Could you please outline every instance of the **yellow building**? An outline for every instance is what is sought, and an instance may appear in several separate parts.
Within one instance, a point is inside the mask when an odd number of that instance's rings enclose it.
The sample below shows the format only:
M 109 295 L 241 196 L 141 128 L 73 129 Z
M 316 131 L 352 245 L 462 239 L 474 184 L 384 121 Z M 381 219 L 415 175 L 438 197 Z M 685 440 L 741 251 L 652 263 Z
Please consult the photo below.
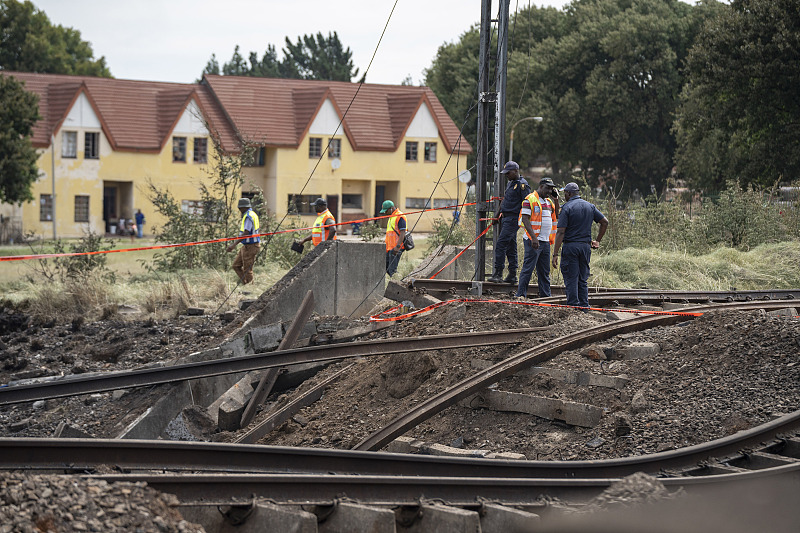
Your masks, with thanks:
M 169 190 L 187 212 L 201 212 L 199 183 L 209 181 L 208 166 L 213 150 L 206 124 L 219 134 L 225 152 L 239 151 L 238 137 L 258 146 L 255 164 L 246 170 L 245 196 L 263 189 L 269 212 L 278 216 L 298 212 L 310 226 L 315 216 L 310 203 L 322 195 L 338 222 L 376 215 L 384 199 L 390 199 L 405 212 L 421 210 L 432 195 L 432 208 L 461 203 L 466 189 L 456 178 L 471 149 L 430 89 L 422 87 L 219 76 L 208 76 L 199 84 L 182 84 L 57 75 L 4 72 L 24 82 L 27 89 L 38 94 L 41 119 L 36 125 L 32 142 L 39 152 L 40 179 L 33 186 L 34 201 L 20 206 L 0 205 L 4 220 L 26 233 L 49 237 L 78 237 L 90 230 L 96 233 L 115 233 L 122 220 L 130 220 L 140 208 L 146 217 L 145 232 L 166 221 L 157 215 L 148 198 L 148 183 Z M 428 231 L 435 216 L 450 216 L 449 210 L 423 214 L 415 231 Z M 420 215 L 408 217 L 412 228 Z

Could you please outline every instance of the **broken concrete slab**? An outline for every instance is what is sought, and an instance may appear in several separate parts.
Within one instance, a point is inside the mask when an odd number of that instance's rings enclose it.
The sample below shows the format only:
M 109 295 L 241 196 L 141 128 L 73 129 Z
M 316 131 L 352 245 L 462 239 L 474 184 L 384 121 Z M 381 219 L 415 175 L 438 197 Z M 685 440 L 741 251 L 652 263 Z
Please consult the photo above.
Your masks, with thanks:
M 343 501 L 337 503 L 334 513 L 318 524 L 318 533 L 382 533 L 395 531 L 395 513 L 389 509 Z
M 252 510 L 242 509 L 241 514 L 247 513 L 246 520 L 235 524 L 224 516 L 216 505 L 202 506 L 180 506 L 180 513 L 188 521 L 202 525 L 207 533 L 260 533 L 266 531 L 301 533 L 317 533 L 317 516 L 294 506 L 281 505 L 265 502 L 258 502 Z M 234 517 L 237 513 L 235 508 L 230 514 Z
M 658 354 L 660 351 L 660 345 L 652 342 L 639 341 L 637 342 L 632 342 L 627 345 L 614 347 L 614 358 L 616 359 L 627 360 L 651 357 Z
M 481 507 L 480 517 L 481 531 L 492 532 L 515 533 L 534 533 L 542 530 L 540 524 L 540 518 L 538 515 L 506 506 L 492 503 L 486 503 Z
M 665 311 L 670 311 L 679 310 L 686 307 L 688 307 L 692 304 L 685 303 L 669 302 L 662 302 L 662 309 Z
M 183 409 L 176 418 L 169 422 L 165 431 L 166 435 L 172 440 L 205 442 L 210 440 L 211 436 L 217 429 L 216 424 L 202 407 L 192 405 Z
M 423 443 L 420 447 L 419 453 L 426 455 L 441 456 L 484 458 L 491 452 L 488 450 L 473 450 L 457 448 L 434 443 Z
M 384 292 L 384 297 L 400 303 L 410 300 L 417 310 L 440 302 L 441 300 L 429 294 L 421 294 L 416 292 L 412 289 L 405 285 L 394 281 L 389 281 Z
M 244 337 L 245 353 L 262 353 L 273 350 L 278 347 L 283 337 L 283 328 L 281 322 L 278 322 L 264 326 L 256 327 L 247 332 Z
M 386 446 L 386 451 L 390 453 L 403 453 L 407 454 L 418 453 L 421 449 L 421 448 L 425 443 L 421 440 L 410 437 L 399 436 Z
M 62 420 L 57 427 L 53 435 L 54 438 L 79 438 L 83 439 L 94 438 L 93 436 L 88 433 L 81 430 L 70 425 L 63 421 Z
M 603 415 L 603 409 L 591 405 L 523 394 L 499 391 L 488 389 L 482 392 L 462 400 L 461 404 L 474 409 L 483 408 L 499 411 L 519 412 L 533 415 L 550 420 L 561 420 L 568 424 L 584 427 L 594 427 L 599 423 Z
M 793 307 L 788 308 L 780 309 L 772 311 L 765 313 L 769 316 L 783 316 L 794 317 L 798 315 L 797 309 Z

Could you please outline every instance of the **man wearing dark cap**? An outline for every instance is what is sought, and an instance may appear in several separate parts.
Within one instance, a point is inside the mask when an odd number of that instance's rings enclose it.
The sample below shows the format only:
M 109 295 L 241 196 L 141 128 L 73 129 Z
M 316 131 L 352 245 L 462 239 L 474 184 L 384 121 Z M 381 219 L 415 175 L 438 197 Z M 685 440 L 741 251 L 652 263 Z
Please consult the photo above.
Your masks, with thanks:
M 260 238 L 258 235 L 260 227 L 259 218 L 257 214 L 252 210 L 251 201 L 247 198 L 241 198 L 238 202 L 238 208 L 243 217 L 240 224 L 239 234 L 240 238 L 232 241 L 227 248 L 227 252 L 232 252 L 240 242 L 244 245 L 237 254 L 232 266 L 234 270 L 244 285 L 254 280 L 253 267 L 260 248 Z
M 516 295 L 518 297 L 526 297 L 528 286 L 535 267 L 537 273 L 538 298 L 551 296 L 550 285 L 550 247 L 555 242 L 556 226 L 558 210 L 558 197 L 554 183 L 550 177 L 542 177 L 537 190 L 527 196 L 522 204 L 519 220 L 519 226 L 523 228 L 524 259 Z
M 580 189 L 576 183 L 571 182 L 561 189 L 565 194 L 565 201 L 558 218 L 558 227 L 553 250 L 552 267 L 558 268 L 558 254 L 563 244 L 561 255 L 561 270 L 564 280 L 567 305 L 588 308 L 588 279 L 590 272 L 589 266 L 592 249 L 598 249 L 608 225 L 608 220 L 594 205 L 580 198 Z M 598 222 L 599 228 L 596 240 L 591 240 L 592 222 Z
M 322 241 L 331 240 L 335 240 L 336 236 L 335 219 L 328 209 L 326 201 L 322 198 L 318 198 L 312 205 L 313 205 L 318 216 L 312 229 L 312 234 L 300 242 L 301 244 L 306 242 L 311 241 L 316 248 Z
M 518 220 L 523 199 L 531 192 L 527 181 L 519 175 L 519 165 L 513 161 L 508 161 L 500 173 L 507 174 L 508 182 L 503 199 L 495 216 L 497 220 L 493 223 L 500 228 L 494 251 L 494 273 L 487 281 L 497 283 L 504 282 L 517 285 L 517 247 L 516 238 L 518 227 Z M 504 280 L 502 277 L 506 259 L 508 259 L 508 275 Z

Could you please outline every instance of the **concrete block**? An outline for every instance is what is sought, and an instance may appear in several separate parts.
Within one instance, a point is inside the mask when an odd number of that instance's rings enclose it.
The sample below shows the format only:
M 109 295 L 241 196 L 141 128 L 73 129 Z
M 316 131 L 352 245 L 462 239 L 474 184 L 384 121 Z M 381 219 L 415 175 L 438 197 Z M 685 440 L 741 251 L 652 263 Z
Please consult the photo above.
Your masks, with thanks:
M 637 359 L 651 357 L 658 354 L 660 351 L 660 345 L 650 342 L 645 342 L 633 342 L 625 346 L 619 346 L 615 348 L 615 354 L 618 356 L 614 358 L 625 360 Z
M 551 420 L 561 420 L 571 425 L 577 425 L 583 427 L 593 427 L 597 425 L 604 414 L 602 409 L 591 405 L 533 396 L 488 389 L 480 393 L 462 400 L 462 405 L 473 408 L 485 408 L 498 411 L 520 412 L 537 416 Z
M 416 309 L 421 309 L 442 301 L 428 294 L 418 294 L 404 284 L 393 281 L 389 281 L 384 292 L 383 296 L 399 303 L 406 301 L 411 301 L 414 305 Z
M 386 451 L 390 453 L 403 453 L 410 454 L 419 452 L 424 444 L 424 442 L 414 438 L 401 436 L 388 444 Z
M 467 308 L 465 303 L 459 303 L 454 306 L 450 304 L 441 318 L 441 323 L 445 324 L 461 320 L 466 317 Z
M 238 304 L 239 309 L 243 311 L 244 310 L 245 310 L 251 306 L 259 300 L 249 299 L 243 299 L 245 300 L 241 300 Z
M 488 459 L 513 460 L 527 460 L 526 456 L 523 454 L 511 452 L 493 452 L 484 456 Z
M 187 521 L 202 525 L 207 533 L 255 533 L 270 532 L 293 533 L 315 533 L 317 529 L 317 517 L 313 514 L 294 507 L 279 505 L 260 501 L 242 523 L 235 525 L 224 517 L 218 510 L 216 506 L 183 506 L 179 508 L 181 514 Z
M 397 532 L 421 533 L 470 532 L 477 533 L 481 532 L 480 518 L 477 512 L 436 504 L 423 504 L 419 518 L 407 528 L 398 524 Z
M 793 317 L 798 315 L 797 309 L 793 307 L 785 308 L 767 312 L 766 314 L 770 316 L 784 316 Z
M 277 348 L 283 336 L 283 329 L 280 322 L 254 328 L 247 332 L 245 336 L 245 351 L 248 353 L 263 353 Z
M 480 517 L 481 531 L 489 533 L 492 532 L 515 533 L 528 533 L 542 531 L 540 524 L 541 520 L 539 515 L 523 511 L 506 506 L 491 503 L 483 504 L 480 513 Z
M 635 315 L 630 313 L 626 313 L 618 311 L 609 311 L 605 313 L 606 319 L 613 321 L 627 319 Z
M 318 533 L 395 533 L 395 515 L 392 510 L 348 502 L 340 502 L 332 515 L 318 525 Z
M 431 443 L 423 443 L 420 448 L 420 453 L 428 455 L 439 456 L 444 456 L 482 458 L 487 456 L 490 452 L 489 450 L 472 450 L 456 448 L 439 444 Z
M 190 307 L 186 309 L 186 314 L 190 316 L 203 316 L 205 311 L 205 308 Z
M 240 337 L 224 343 L 220 345 L 220 349 L 221 349 L 224 357 L 235 357 L 247 355 L 248 353 L 246 350 L 245 341 L 244 337 Z
M 53 435 L 54 438 L 79 438 L 83 439 L 94 438 L 93 436 L 62 421 L 57 427 Z
M 662 310 L 667 311 L 679 310 L 686 307 L 690 306 L 690 304 L 683 303 L 669 302 L 662 302 Z
M 216 423 L 218 428 L 222 431 L 227 431 L 232 432 L 241 429 L 241 418 L 247 404 L 229 399 L 225 399 L 218 407 L 216 414 Z
M 217 420 L 219 410 L 221 405 L 226 402 L 232 405 L 237 404 L 243 407 L 249 400 L 252 396 L 254 391 L 253 386 L 253 381 L 257 381 L 260 373 L 255 371 L 248 373 L 223 394 L 214 401 L 207 409 L 208 413 L 213 419 Z

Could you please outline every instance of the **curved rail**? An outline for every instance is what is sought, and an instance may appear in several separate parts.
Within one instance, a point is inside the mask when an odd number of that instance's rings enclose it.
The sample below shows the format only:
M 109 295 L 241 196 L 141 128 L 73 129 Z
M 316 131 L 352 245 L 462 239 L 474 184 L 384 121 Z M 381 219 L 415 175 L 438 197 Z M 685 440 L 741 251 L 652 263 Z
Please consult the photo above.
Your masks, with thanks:
M 105 464 L 127 469 L 179 470 L 235 472 L 288 472 L 357 474 L 364 475 L 414 475 L 422 472 L 434 476 L 463 477 L 548 478 L 589 478 L 622 477 L 637 472 L 656 474 L 669 470 L 686 470 L 711 461 L 741 456 L 742 452 L 772 441 L 762 450 L 772 453 L 787 440 L 773 441 L 777 437 L 800 429 L 800 410 L 767 423 L 712 441 L 679 449 L 640 456 L 602 460 L 562 461 L 525 461 L 476 458 L 460 458 L 329 449 L 149 440 L 0 438 L 0 469 L 61 469 L 82 471 Z
M 639 317 L 620 322 L 605 324 L 590 328 L 578 334 L 558 338 L 519 353 L 460 382 L 423 402 L 407 413 L 397 418 L 388 425 L 365 438 L 352 449 L 358 450 L 378 450 L 416 425 L 472 394 L 499 380 L 530 366 L 544 362 L 564 351 L 581 347 L 587 343 L 600 341 L 622 333 L 633 332 L 689 320 L 694 317 L 666 315 L 667 316 Z M 682 310 L 688 312 L 706 312 L 716 310 L 750 310 L 766 308 L 774 309 L 785 307 L 785 302 L 765 301 L 758 302 L 734 303 L 689 307 Z

